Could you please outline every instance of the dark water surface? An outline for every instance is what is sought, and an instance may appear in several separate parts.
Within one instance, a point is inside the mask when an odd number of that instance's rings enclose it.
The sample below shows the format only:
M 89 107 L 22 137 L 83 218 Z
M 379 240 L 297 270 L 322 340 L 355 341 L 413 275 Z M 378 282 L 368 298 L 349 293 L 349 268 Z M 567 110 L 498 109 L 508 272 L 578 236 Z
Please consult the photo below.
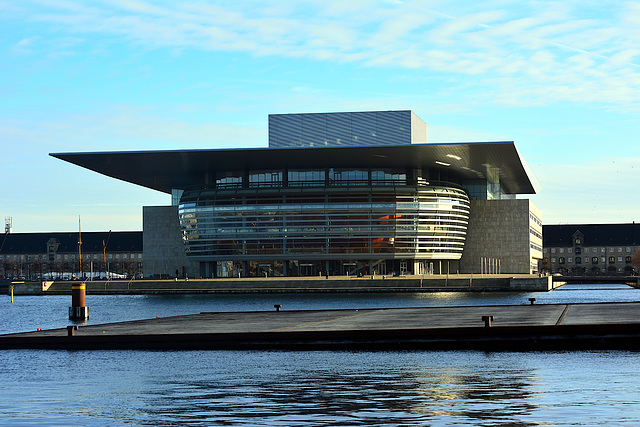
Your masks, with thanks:
M 640 426 L 640 353 L 623 351 L 490 353 L 473 351 L 438 352 L 420 351 L 382 352 L 200 351 L 78 351 L 0 350 L 0 425 L 32 426 L 39 425 L 193 425 L 332 426 L 368 425 L 439 426 L 459 425 L 480 426 Z M 549 293 L 337 294 L 207 295 L 177 296 L 87 296 L 91 324 L 213 311 L 273 310 L 273 304 L 282 304 L 284 309 L 360 308 L 460 305 L 527 304 L 530 296 L 543 303 L 614 301 L 640 301 L 640 291 L 622 285 L 573 285 Z M 16 297 L 13 305 L 7 296 L 0 296 L 0 334 L 66 326 L 70 296 Z

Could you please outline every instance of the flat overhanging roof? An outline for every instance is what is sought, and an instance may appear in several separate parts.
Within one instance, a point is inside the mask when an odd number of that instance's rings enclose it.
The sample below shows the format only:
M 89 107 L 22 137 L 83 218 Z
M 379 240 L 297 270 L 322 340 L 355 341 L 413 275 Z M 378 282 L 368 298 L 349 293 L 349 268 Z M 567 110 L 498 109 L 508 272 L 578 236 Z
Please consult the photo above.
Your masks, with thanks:
M 66 153 L 52 153 L 51 156 L 114 178 L 170 194 L 172 189 L 182 189 L 203 183 L 205 174 L 243 170 L 261 170 L 331 168 L 414 168 L 446 170 L 448 174 L 464 179 L 485 179 L 489 170 L 499 174 L 504 189 L 511 194 L 534 194 L 539 188 L 539 184 L 513 142 L 482 142 L 478 143 L 415 144 L 398 146 L 278 148 L 156 151 Z

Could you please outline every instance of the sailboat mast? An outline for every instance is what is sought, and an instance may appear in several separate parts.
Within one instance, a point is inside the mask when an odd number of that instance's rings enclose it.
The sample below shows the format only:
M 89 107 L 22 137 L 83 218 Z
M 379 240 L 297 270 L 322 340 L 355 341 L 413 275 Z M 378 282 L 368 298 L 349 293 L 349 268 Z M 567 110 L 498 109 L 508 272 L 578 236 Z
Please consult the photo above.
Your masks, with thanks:
M 82 254 L 81 247 L 82 243 L 81 234 L 81 224 L 80 215 L 79 217 L 79 229 L 78 244 L 79 264 L 79 268 L 80 280 L 82 277 L 82 272 L 83 274 L 82 267 Z

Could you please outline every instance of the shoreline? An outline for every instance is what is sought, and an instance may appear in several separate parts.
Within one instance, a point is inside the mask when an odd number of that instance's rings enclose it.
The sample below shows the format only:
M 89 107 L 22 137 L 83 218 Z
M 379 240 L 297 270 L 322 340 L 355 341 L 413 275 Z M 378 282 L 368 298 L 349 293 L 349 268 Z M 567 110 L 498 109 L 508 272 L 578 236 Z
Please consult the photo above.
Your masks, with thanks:
M 441 275 L 392 277 L 378 276 L 356 277 L 341 276 L 319 277 L 232 278 L 205 279 L 151 280 L 113 280 L 85 281 L 87 295 L 93 294 L 183 294 L 222 293 L 333 293 L 360 292 L 547 292 L 564 285 L 564 282 L 553 281 L 552 276 L 522 275 L 508 275 L 461 275 L 451 276 Z M 14 295 L 31 295 L 70 294 L 72 286 L 79 281 L 54 281 L 52 282 L 12 282 Z

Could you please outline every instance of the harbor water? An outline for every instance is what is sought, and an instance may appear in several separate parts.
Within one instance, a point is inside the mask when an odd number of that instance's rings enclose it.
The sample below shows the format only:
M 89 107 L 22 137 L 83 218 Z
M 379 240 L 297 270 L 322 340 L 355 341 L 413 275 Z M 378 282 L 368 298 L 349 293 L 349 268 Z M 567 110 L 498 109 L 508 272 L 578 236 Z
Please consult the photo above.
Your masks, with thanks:
M 442 426 L 457 425 L 482 426 L 640 426 L 640 353 L 622 351 L 537 352 L 419 351 L 350 352 L 344 351 L 83 351 L 1 350 L 0 376 L 2 395 L 0 401 L 0 425 L 17 426 L 46 425 L 166 425 L 357 426 L 364 425 Z M 281 304 L 283 310 L 519 304 L 528 304 L 528 298 L 535 297 L 538 304 L 640 301 L 640 291 L 623 285 L 568 285 L 550 293 L 439 293 L 283 294 L 87 296 L 91 324 L 171 316 L 203 312 L 273 310 L 274 304 Z M 69 296 L 20 296 L 11 304 L 8 296 L 0 296 L 0 334 L 68 326 Z

